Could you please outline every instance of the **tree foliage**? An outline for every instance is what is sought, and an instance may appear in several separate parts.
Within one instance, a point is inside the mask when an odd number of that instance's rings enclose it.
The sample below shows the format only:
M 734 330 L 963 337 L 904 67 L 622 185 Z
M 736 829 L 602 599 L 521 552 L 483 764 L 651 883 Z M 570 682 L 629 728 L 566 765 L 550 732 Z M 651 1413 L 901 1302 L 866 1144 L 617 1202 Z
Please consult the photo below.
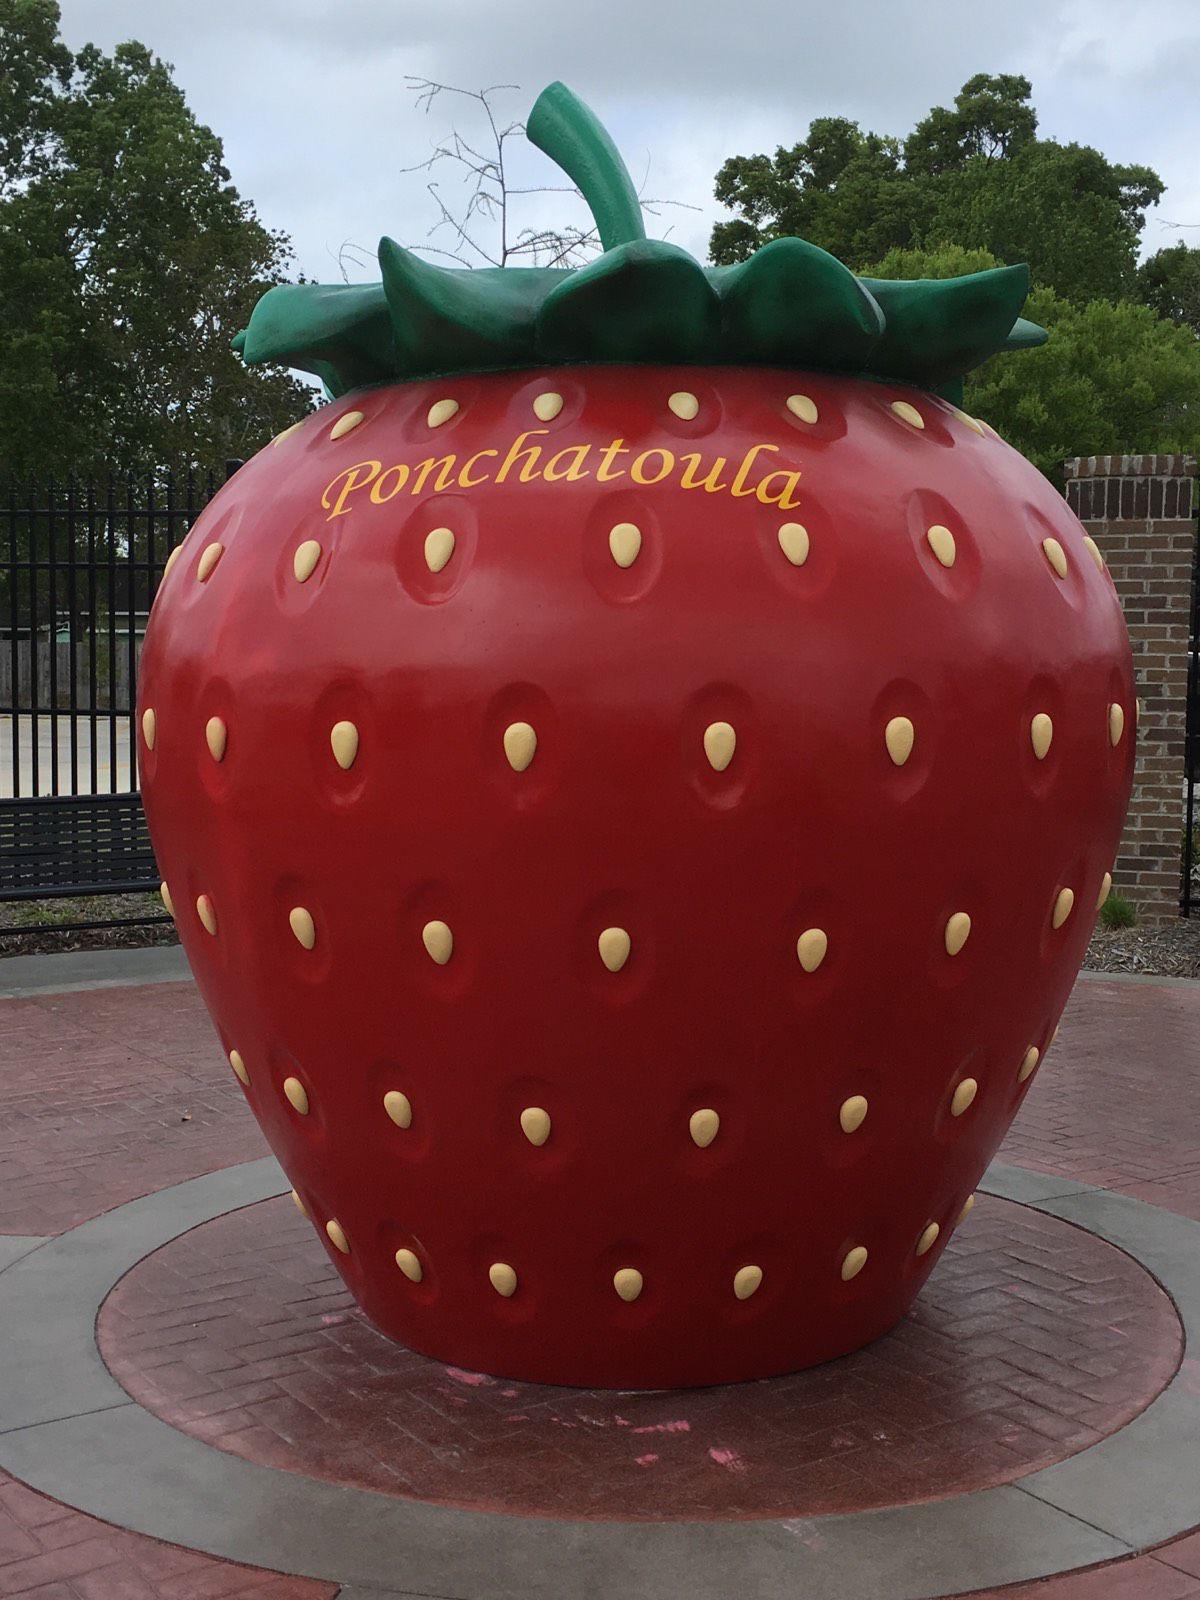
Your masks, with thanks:
M 311 393 L 284 372 L 248 372 L 229 347 L 262 290 L 282 277 L 291 252 L 286 238 L 267 229 L 230 181 L 219 138 L 193 116 L 167 65 L 136 41 L 120 45 L 110 56 L 90 44 L 73 54 L 60 39 L 57 0 L 0 0 L 0 427 L 6 469 L 39 473 L 147 468 L 175 458 L 214 464 L 250 452 L 307 408 Z
M 738 215 L 713 229 L 712 255 L 718 263 L 741 260 L 772 238 L 796 232 L 870 277 L 947 277 L 1026 261 L 1035 285 L 1025 314 L 1051 330 L 1045 347 L 992 359 L 967 379 L 966 401 L 1052 477 L 1059 477 L 1062 459 L 1074 454 L 1195 449 L 1200 437 L 1200 251 L 1180 243 L 1137 265 L 1146 210 L 1164 191 L 1160 178 L 1145 166 L 1114 164 L 1094 148 L 1039 138 L 1028 78 L 980 74 L 967 81 L 951 107 L 934 107 L 903 140 L 866 132 L 846 119 L 817 118 L 801 143 L 768 156 L 732 157 L 717 174 L 716 195 Z
M 1095 299 L 1080 305 L 1044 286 L 1031 292 L 1026 314 L 1050 330 L 1050 341 L 1040 349 L 994 357 L 966 379 L 965 409 L 983 417 L 1049 476 L 1057 479 L 1066 456 L 1126 452 L 1194 449 L 1200 426 L 1200 345 L 1190 327 L 1165 320 L 1147 305 Z M 893 278 L 949 278 L 995 266 L 997 260 L 987 252 L 954 245 L 931 251 L 894 250 L 871 268 L 870 276 Z
M 1146 207 L 1161 196 L 1163 183 L 1148 167 L 1115 165 L 1093 148 L 1038 138 L 1029 80 L 1020 76 L 978 74 L 966 83 L 951 108 L 934 107 L 903 141 L 868 131 L 843 118 L 816 118 L 802 142 L 768 155 L 734 156 L 718 172 L 715 196 L 738 215 L 714 227 L 710 253 L 719 264 L 743 259 L 771 238 L 797 233 L 860 270 L 892 249 L 930 249 L 948 238 L 965 247 L 986 250 L 1002 264 L 1029 262 L 1035 284 L 1050 285 L 1068 299 L 1118 298 L 1136 289 L 1137 247 Z
M 1200 337 L 1200 248 L 1190 247 L 1181 240 L 1177 245 L 1162 249 L 1142 263 L 1138 274 L 1140 297 L 1160 315 L 1174 322 L 1187 325 Z

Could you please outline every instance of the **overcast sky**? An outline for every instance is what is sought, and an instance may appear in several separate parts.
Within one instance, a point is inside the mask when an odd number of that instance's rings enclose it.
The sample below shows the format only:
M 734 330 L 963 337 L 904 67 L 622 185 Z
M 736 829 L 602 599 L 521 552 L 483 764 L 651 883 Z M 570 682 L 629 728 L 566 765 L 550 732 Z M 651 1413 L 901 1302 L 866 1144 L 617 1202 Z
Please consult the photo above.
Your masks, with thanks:
M 814 116 L 841 113 L 877 131 L 904 134 L 932 104 L 949 104 L 965 79 L 977 71 L 1025 73 L 1031 80 L 1043 135 L 1095 145 L 1114 161 L 1150 164 L 1169 186 L 1144 236 L 1149 251 L 1182 237 L 1200 246 L 1200 2 L 1190 0 L 1026 0 L 971 5 L 959 0 L 725 0 L 431 0 L 63 0 L 64 33 L 72 45 L 137 37 L 171 63 L 195 113 L 222 137 L 233 179 L 269 225 L 292 235 L 299 265 L 308 275 L 335 282 L 344 240 L 373 249 L 381 233 L 420 244 L 434 219 L 424 176 L 400 170 L 424 158 L 451 123 L 448 103 L 420 115 L 405 79 L 420 75 L 470 87 L 503 82 L 521 86 L 506 102 L 512 119 L 522 119 L 542 85 L 560 77 L 585 98 L 606 124 L 639 182 L 649 165 L 646 191 L 700 208 L 667 212 L 648 226 L 704 256 L 710 224 L 723 214 L 712 196 L 713 175 L 725 156 L 795 143 Z M 521 222 L 583 220 L 578 203 L 562 196 L 525 203 Z M 525 148 L 518 181 L 555 182 L 548 160 Z M 464 132 L 479 129 L 462 103 L 454 109 Z M 357 270 L 348 262 L 351 278 L 373 276 L 372 264 Z M 452 198 L 456 179 L 447 171 L 442 186 Z

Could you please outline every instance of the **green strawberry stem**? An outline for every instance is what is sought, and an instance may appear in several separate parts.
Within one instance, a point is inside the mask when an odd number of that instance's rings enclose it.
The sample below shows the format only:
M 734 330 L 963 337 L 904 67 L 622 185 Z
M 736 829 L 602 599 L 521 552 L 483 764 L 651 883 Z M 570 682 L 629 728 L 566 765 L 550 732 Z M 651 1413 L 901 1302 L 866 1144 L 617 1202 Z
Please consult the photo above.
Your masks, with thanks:
M 640 202 L 627 169 L 609 134 L 588 106 L 561 82 L 554 82 L 540 94 L 526 124 L 527 137 L 571 178 L 590 207 L 604 250 L 646 238 Z

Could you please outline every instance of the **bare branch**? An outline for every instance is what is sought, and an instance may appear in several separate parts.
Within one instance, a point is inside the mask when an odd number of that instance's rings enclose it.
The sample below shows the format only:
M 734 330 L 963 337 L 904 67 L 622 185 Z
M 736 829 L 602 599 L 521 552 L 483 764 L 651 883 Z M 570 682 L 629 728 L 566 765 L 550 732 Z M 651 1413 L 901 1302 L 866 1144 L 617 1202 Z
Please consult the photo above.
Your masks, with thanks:
M 327 244 L 326 251 L 336 261 L 343 283 L 350 283 L 350 278 L 346 268 L 346 261 L 348 257 L 356 268 L 365 269 L 373 257 L 374 253 L 350 240 L 344 240 L 335 253 Z
M 506 165 L 509 142 L 526 134 L 522 121 L 503 122 L 493 101 L 518 89 L 516 85 L 498 84 L 475 90 L 411 75 L 405 81 L 415 97 L 416 108 L 428 114 L 439 96 L 453 96 L 470 103 L 486 128 L 483 138 L 465 135 L 456 125 L 448 137 L 437 143 L 425 161 L 400 169 L 403 174 L 418 172 L 432 175 L 448 162 L 460 170 L 463 199 L 456 209 L 446 202 L 433 175 L 426 186 L 437 207 L 437 219 L 427 233 L 427 240 L 448 231 L 453 236 L 451 249 L 431 244 L 412 246 L 471 267 L 475 265 L 502 266 L 514 258 L 548 267 L 575 266 L 591 258 L 602 248 L 595 225 L 525 226 L 514 231 L 511 204 L 542 194 L 571 195 L 582 202 L 580 191 L 572 185 L 511 186 Z M 643 197 L 651 169 L 648 156 L 637 192 L 645 213 L 656 218 L 663 206 L 698 211 L 700 207 L 665 199 Z M 498 230 L 498 242 L 490 248 L 481 242 L 473 225 L 482 222 Z

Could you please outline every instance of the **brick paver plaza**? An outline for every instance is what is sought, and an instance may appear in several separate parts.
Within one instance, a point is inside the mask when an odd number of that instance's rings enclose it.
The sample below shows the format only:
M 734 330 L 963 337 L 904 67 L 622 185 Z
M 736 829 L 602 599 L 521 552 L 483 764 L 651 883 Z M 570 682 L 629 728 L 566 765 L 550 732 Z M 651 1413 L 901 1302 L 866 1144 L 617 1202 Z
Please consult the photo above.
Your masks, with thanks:
M 1135 1254 L 1009 1189 L 982 1193 L 907 1320 L 884 1340 L 840 1362 L 770 1382 L 697 1391 L 622 1394 L 513 1384 L 449 1368 L 397 1347 L 365 1323 L 304 1220 L 269 1179 L 254 1202 L 213 1203 L 202 1221 L 165 1231 L 100 1298 L 91 1361 L 136 1404 L 116 1404 L 109 1416 L 151 1413 L 163 1439 L 201 1450 L 217 1474 L 249 1462 L 285 1501 L 321 1483 L 376 1509 L 398 1500 L 470 1513 L 462 1528 L 558 1527 L 560 1541 L 583 1525 L 671 1525 L 701 1548 L 716 1525 L 790 1530 L 788 1588 L 747 1580 L 748 1595 L 811 1594 L 806 1575 L 843 1515 L 897 1507 L 953 1510 L 956 1499 L 1012 1484 L 1124 1433 L 1167 1389 L 1200 1398 L 1200 1372 L 1185 1355 L 1185 1311 Z M 0 1289 L 57 1258 L 51 1241 L 108 1212 L 115 1230 L 132 1201 L 259 1161 L 265 1147 L 190 982 L 122 983 L 0 1000 L 0 1267 Z M 1088 1187 L 1148 1203 L 1136 1215 L 1200 1221 L 1200 984 L 1121 981 L 1084 977 L 1000 1158 L 1008 1169 L 1064 1180 L 1046 1195 Z M 420 1594 L 468 1599 L 566 1592 L 534 1565 L 513 1572 L 501 1537 L 470 1590 L 449 1570 L 441 1588 L 401 1561 L 387 1581 L 364 1585 L 337 1565 L 297 1564 L 304 1575 L 223 1559 L 219 1526 L 198 1550 L 147 1536 L 147 1514 L 102 1520 L 19 1482 L 21 1454 L 2 1447 L 37 1434 L 40 1426 L 0 1422 L 0 1538 L 0 1595 L 37 1600 L 302 1600 Z M 1200 1600 L 1200 1532 L 1166 1541 L 1131 1535 L 1104 1548 L 1120 1558 L 1005 1588 L 956 1590 L 1053 1600 Z M 581 1570 L 578 1593 L 698 1594 L 694 1581 L 627 1578 L 610 1590 Z M 887 1539 L 864 1543 L 861 1595 L 887 1594 Z M 37 1293 L 54 1295 L 72 1273 L 56 1264 Z M 913 1580 L 911 1565 L 897 1594 L 949 1593 Z M 68 1385 L 49 1426 L 76 1416 Z M 105 1408 L 90 1417 L 103 1441 Z

